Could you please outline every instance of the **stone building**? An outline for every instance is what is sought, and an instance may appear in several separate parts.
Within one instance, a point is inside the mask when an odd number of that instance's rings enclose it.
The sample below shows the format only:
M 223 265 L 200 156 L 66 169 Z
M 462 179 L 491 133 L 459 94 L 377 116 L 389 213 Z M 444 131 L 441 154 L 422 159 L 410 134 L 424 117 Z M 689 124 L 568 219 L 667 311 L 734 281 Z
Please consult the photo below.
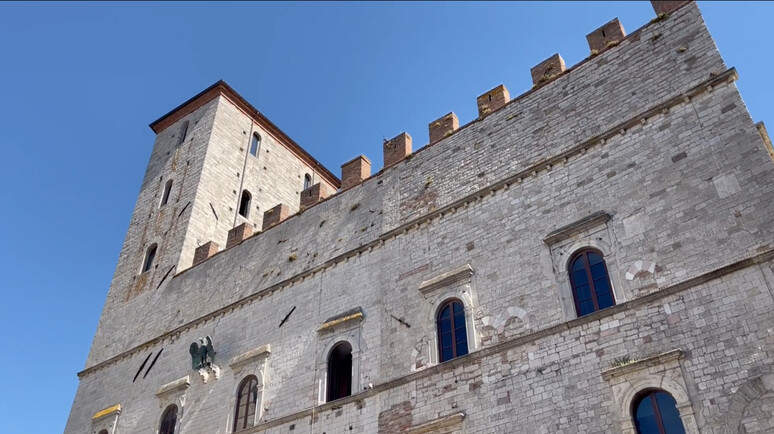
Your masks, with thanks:
M 729 433 L 774 432 L 774 194 L 772 148 L 762 124 L 754 125 L 735 86 L 736 72 L 724 64 L 694 2 L 653 2 L 656 17 L 628 36 L 617 19 L 588 34 L 591 56 L 569 69 L 557 53 L 531 70 L 534 88 L 512 100 L 503 85 L 478 96 L 479 117 L 462 127 L 452 112 L 429 124 L 429 144 L 412 153 L 412 138 L 404 133 L 384 143 L 384 168 L 372 175 L 369 160 L 361 155 L 342 166 L 341 181 L 224 83 L 220 81 L 150 125 L 157 137 L 107 299 L 68 420 L 65 433 L 414 433 Z

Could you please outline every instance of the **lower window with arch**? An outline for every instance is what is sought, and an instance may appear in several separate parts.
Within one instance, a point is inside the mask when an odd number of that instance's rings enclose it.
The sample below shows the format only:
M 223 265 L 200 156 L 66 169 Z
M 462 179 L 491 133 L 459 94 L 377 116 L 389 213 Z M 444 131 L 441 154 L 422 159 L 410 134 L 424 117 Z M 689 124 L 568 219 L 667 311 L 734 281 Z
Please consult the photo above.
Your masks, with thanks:
M 632 406 L 632 416 L 634 425 L 638 434 L 685 434 L 686 432 L 677 407 L 676 400 L 668 393 L 659 389 L 653 389 L 644 392 L 635 399 Z
M 175 434 L 175 430 L 177 422 L 177 418 L 178 410 L 177 406 L 173 404 L 167 407 L 164 412 L 162 416 L 159 430 L 159 434 Z
M 615 300 L 605 260 L 601 252 L 591 249 L 585 249 L 574 254 L 569 263 L 570 278 L 577 316 L 580 317 L 615 305 Z
M 450 299 L 442 304 L 438 311 L 436 319 L 438 338 L 438 345 L 439 361 L 443 362 L 468 354 L 468 344 L 465 313 L 463 303 L 456 299 Z
M 257 377 L 253 375 L 249 375 L 242 380 L 237 390 L 237 397 L 234 421 L 234 427 L 233 432 L 235 432 L 255 426 L 258 401 L 258 381 Z
M 326 402 L 328 402 L 345 397 L 350 396 L 352 392 L 352 347 L 347 341 L 343 341 L 336 344 L 331 351 L 328 357 L 327 370 L 327 385 Z

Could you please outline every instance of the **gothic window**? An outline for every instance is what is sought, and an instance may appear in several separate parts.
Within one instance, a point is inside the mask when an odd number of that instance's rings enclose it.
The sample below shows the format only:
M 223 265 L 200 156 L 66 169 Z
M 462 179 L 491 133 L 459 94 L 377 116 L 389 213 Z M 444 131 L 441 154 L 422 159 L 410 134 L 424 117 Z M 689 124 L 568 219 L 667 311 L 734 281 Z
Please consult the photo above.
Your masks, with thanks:
M 177 420 L 177 414 L 178 410 L 176 405 L 170 405 L 164 412 L 161 421 L 160 429 L 159 430 L 159 434 L 174 434 Z
M 251 140 L 250 150 L 250 154 L 257 157 L 259 149 L 260 145 L 260 136 L 256 133 L 254 133 Z
M 633 411 L 634 423 L 638 434 L 685 434 L 685 429 L 676 406 L 676 401 L 671 395 L 664 391 L 656 389 L 648 392 L 642 395 L 634 402 Z
M 241 197 L 239 209 L 239 214 L 247 219 L 249 217 L 251 198 L 251 194 L 246 190 L 244 190 Z
M 157 245 L 154 243 L 148 248 L 146 253 L 145 258 L 142 269 L 142 273 L 149 271 L 151 268 L 156 255 Z
M 601 253 L 595 250 L 586 249 L 576 253 L 570 261 L 569 272 L 577 316 L 580 317 L 615 305 L 615 301 L 605 262 Z
M 332 350 L 328 358 L 327 381 L 327 402 L 331 401 L 351 395 L 352 367 L 352 347 L 348 342 L 344 341 L 336 345 Z
M 104 429 L 100 431 L 99 434 L 108 434 L 108 431 L 105 429 Z
M 173 182 L 173 180 L 169 179 L 165 185 L 161 201 L 159 206 L 161 207 L 167 204 L 169 199 Z
M 180 138 L 178 144 L 178 146 L 183 143 L 187 135 L 188 130 L 189 126 L 189 121 L 185 121 L 181 128 L 180 133 Z
M 463 304 L 458 299 L 452 299 L 447 301 L 440 307 L 437 317 L 437 323 L 439 354 L 439 361 L 442 362 L 468 354 L 468 348 L 465 313 Z
M 310 175 L 305 173 L 304 180 L 303 190 L 305 190 L 311 187 L 312 183 L 312 180 Z
M 237 400 L 235 414 L 234 432 L 253 427 L 255 423 L 258 391 L 258 381 L 255 376 L 251 375 L 242 380 L 238 389 L 237 396 Z

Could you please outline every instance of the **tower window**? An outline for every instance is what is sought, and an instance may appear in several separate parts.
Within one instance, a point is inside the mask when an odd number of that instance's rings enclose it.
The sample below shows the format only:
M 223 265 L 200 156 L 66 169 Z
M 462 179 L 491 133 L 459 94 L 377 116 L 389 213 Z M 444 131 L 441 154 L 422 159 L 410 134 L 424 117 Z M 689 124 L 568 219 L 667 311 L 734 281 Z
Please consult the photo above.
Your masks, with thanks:
M 250 150 L 250 154 L 254 156 L 257 156 L 259 150 L 261 137 L 256 133 L 254 133 L 251 140 Z
M 459 300 L 453 299 L 443 304 L 438 312 L 437 321 L 437 325 L 439 348 L 439 361 L 442 362 L 468 354 L 468 348 L 466 324 L 464 308 L 463 304 Z
M 584 250 L 574 255 L 570 263 L 570 277 L 577 314 L 580 317 L 615 305 L 613 293 L 605 262 L 601 253 L 594 250 Z
M 142 273 L 149 271 L 151 268 L 156 255 L 157 246 L 154 242 L 148 249 L 146 253 L 144 263 L 143 261 Z
M 185 121 L 180 130 L 180 138 L 178 142 L 178 146 L 182 144 L 186 138 L 189 126 L 189 121 Z
M 327 382 L 327 400 L 328 402 L 351 395 L 352 369 L 352 347 L 348 342 L 344 341 L 337 344 L 331 352 L 328 359 Z
M 243 190 L 242 195 L 240 200 L 239 213 L 243 217 L 247 218 L 249 217 L 251 198 L 251 194 L 247 190 Z
M 163 414 L 159 431 L 159 434 L 174 434 L 177 420 L 177 414 L 178 410 L 176 405 L 173 404 L 168 407 Z
M 161 201 L 159 206 L 161 207 L 166 205 L 168 202 L 171 191 L 173 180 L 169 179 L 165 185 Z
M 255 422 L 257 401 L 258 397 L 258 381 L 255 376 L 251 375 L 243 379 L 238 389 L 236 409 L 235 417 L 234 432 L 253 427 Z
M 635 403 L 633 410 L 634 421 L 638 434 L 685 434 L 685 429 L 681 419 L 677 408 L 675 399 L 669 394 L 662 390 L 652 390 L 641 396 Z
M 305 174 L 304 179 L 303 191 L 311 187 L 312 183 L 312 179 L 310 175 L 309 174 Z

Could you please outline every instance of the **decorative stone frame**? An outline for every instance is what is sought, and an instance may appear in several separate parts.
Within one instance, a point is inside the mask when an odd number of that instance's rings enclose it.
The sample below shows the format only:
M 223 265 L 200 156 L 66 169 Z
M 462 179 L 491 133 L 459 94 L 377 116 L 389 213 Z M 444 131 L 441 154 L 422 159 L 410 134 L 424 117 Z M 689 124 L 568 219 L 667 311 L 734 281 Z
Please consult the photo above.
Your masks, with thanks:
M 259 395 L 256 400 L 256 408 L 254 426 L 257 426 L 261 421 L 264 411 L 264 388 L 267 380 L 268 372 L 268 358 L 271 353 L 271 346 L 267 344 L 236 356 L 231 359 L 228 364 L 231 369 L 235 383 L 232 396 L 232 403 L 230 407 L 229 422 L 229 429 L 233 431 L 234 420 L 239 392 L 239 389 L 244 379 L 251 375 L 256 377 L 258 383 L 257 387 Z
M 156 393 L 159 403 L 159 413 L 153 433 L 157 433 L 161 425 L 162 419 L 167 409 L 172 405 L 178 406 L 177 417 L 174 432 L 180 432 L 181 423 L 185 409 L 185 400 L 186 392 L 190 385 L 190 378 L 187 374 L 186 376 L 163 385 Z
M 121 405 L 118 404 L 111 407 L 109 407 L 98 412 L 92 417 L 92 434 L 97 434 L 103 430 L 106 430 L 110 434 L 115 434 L 119 415 L 121 412 Z
M 744 434 L 746 431 L 742 423 L 744 415 L 750 404 L 761 398 L 762 396 L 774 393 L 774 373 L 770 372 L 750 378 L 747 382 L 740 386 L 731 398 L 727 413 L 725 414 L 726 430 L 724 433 L 731 434 Z
M 630 289 L 624 286 L 618 271 L 620 267 L 617 261 L 613 242 L 614 238 L 608 224 L 611 215 L 601 211 L 556 230 L 547 235 L 543 242 L 549 247 L 552 265 L 558 291 L 558 296 L 563 316 L 566 321 L 578 318 L 568 266 L 570 259 L 578 252 L 585 249 L 593 249 L 602 253 L 606 264 L 611 285 L 616 304 L 622 303 L 633 298 Z
M 466 330 L 469 354 L 480 348 L 481 343 L 480 334 L 477 330 L 475 318 L 480 313 L 477 294 L 473 280 L 474 270 L 470 264 L 466 264 L 427 280 L 421 282 L 418 289 L 423 295 L 427 303 L 424 304 L 423 315 L 425 319 L 423 329 L 426 333 L 428 345 L 428 365 L 432 366 L 439 363 L 440 357 L 438 347 L 437 318 L 440 309 L 445 302 L 451 299 L 457 299 L 463 304 L 465 315 Z M 415 370 L 415 364 L 412 364 L 412 369 Z
M 363 382 L 360 368 L 361 352 L 365 350 L 365 345 L 362 341 L 362 322 L 366 319 L 361 307 L 357 307 L 330 318 L 323 323 L 317 330 L 322 350 L 318 355 L 316 366 L 316 374 L 318 385 L 318 405 L 326 403 L 328 380 L 328 361 L 332 351 L 337 344 L 346 341 L 352 347 L 351 395 L 355 395 L 361 391 Z
M 636 398 L 642 393 L 649 390 L 659 389 L 669 393 L 675 400 L 686 434 L 699 434 L 698 426 L 681 368 L 680 363 L 683 354 L 682 350 L 677 349 L 659 355 L 609 369 L 602 372 L 602 377 L 613 390 L 615 409 L 621 420 L 621 429 L 623 434 L 635 434 L 636 430 L 633 421 L 633 405 Z

